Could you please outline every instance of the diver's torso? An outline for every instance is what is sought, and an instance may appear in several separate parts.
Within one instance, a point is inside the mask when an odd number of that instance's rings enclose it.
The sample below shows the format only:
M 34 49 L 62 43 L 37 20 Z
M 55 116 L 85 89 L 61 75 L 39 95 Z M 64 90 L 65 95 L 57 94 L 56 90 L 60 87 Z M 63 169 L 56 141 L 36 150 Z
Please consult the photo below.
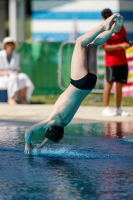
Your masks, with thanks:
M 54 108 L 50 116 L 50 118 L 54 119 L 56 121 L 56 125 L 62 125 L 62 122 L 64 126 L 68 124 L 71 120 L 75 114 L 84 98 L 92 91 L 88 90 L 83 90 L 79 89 L 74 86 L 70 84 L 66 90 L 61 94 L 59 98 L 56 102 L 54 106 Z M 96 74 L 97 63 L 96 60 L 96 55 L 97 47 L 91 44 L 89 44 L 85 49 L 85 54 L 84 65 L 88 72 L 89 73 Z M 82 76 L 81 78 L 83 78 Z M 61 118 L 61 120 L 59 119 Z M 60 115 L 60 118 L 59 117 Z
M 84 98 L 91 92 L 88 90 L 80 90 L 76 88 L 70 84 L 69 86 L 64 93 L 63 92 L 57 101 L 54 106 L 53 112 L 51 114 L 51 118 L 56 120 L 55 121 L 58 123 L 55 124 L 58 125 L 62 125 L 62 121 L 64 126 L 68 124 L 71 120 L 75 114 Z M 60 115 L 61 121 L 58 117 L 57 115 Z M 59 123 L 57 121 L 59 119 Z

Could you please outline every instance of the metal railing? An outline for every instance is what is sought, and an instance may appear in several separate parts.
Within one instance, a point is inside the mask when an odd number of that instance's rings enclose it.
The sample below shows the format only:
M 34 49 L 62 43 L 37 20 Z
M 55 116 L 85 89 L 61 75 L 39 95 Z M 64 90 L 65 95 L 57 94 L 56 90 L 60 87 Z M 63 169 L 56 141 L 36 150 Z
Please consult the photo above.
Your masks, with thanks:
M 63 49 L 65 45 L 74 44 L 75 44 L 75 41 L 64 41 L 64 43 L 63 41 L 59 47 L 58 56 L 58 84 L 60 89 L 64 91 L 64 90 L 67 88 L 63 86 L 62 79 L 62 73 L 63 69 L 62 71 L 63 67 L 62 65 L 63 55 Z M 104 85 L 104 79 L 100 79 L 98 75 L 97 78 L 97 84 L 96 88 L 97 87 L 100 85 Z M 95 88 L 91 91 L 94 93 L 103 93 L 103 89 L 99 89 Z M 102 72 L 104 75 L 104 66 L 103 69 L 101 69 L 97 68 L 97 74 L 101 74 Z M 101 52 L 103 56 L 103 51 L 102 51 L 98 49 L 98 54 L 101 54 Z M 72 66 L 68 66 L 69 68 Z

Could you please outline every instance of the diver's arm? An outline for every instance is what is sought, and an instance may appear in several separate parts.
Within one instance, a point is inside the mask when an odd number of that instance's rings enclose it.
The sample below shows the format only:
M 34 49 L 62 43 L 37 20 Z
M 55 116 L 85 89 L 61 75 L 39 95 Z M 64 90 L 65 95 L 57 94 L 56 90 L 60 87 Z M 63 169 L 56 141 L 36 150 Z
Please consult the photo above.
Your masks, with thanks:
M 31 144 L 31 139 L 34 133 L 38 130 L 42 128 L 48 128 L 55 124 L 55 120 L 45 120 L 47 121 L 43 121 L 36 124 L 27 129 L 25 133 L 25 153 L 28 154 L 29 154 L 33 147 L 32 142 Z
M 47 121 L 42 121 L 38 123 L 37 123 L 26 130 L 25 135 L 25 143 L 28 145 L 32 144 L 31 143 L 31 139 L 34 133 L 42 128 L 46 128 L 51 127 L 54 123 L 56 121 L 52 120 L 45 120 Z

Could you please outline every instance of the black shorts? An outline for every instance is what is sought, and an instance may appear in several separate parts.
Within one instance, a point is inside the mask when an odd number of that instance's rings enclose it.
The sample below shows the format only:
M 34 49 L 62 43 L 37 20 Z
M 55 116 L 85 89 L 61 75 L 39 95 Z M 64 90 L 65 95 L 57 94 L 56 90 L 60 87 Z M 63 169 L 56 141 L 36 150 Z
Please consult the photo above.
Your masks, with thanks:
M 128 65 L 126 64 L 124 65 L 116 66 L 106 67 L 106 81 L 109 82 L 116 82 L 127 83 L 128 73 Z

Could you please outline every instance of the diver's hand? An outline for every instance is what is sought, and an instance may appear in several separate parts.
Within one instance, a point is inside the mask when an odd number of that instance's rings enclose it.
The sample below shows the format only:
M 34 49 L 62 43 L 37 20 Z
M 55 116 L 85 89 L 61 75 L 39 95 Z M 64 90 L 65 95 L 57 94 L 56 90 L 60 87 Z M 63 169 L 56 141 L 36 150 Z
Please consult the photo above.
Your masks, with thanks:
M 25 148 L 24 153 L 28 155 L 32 153 L 31 152 L 34 147 L 35 146 L 31 143 L 30 145 L 26 144 L 25 143 Z

